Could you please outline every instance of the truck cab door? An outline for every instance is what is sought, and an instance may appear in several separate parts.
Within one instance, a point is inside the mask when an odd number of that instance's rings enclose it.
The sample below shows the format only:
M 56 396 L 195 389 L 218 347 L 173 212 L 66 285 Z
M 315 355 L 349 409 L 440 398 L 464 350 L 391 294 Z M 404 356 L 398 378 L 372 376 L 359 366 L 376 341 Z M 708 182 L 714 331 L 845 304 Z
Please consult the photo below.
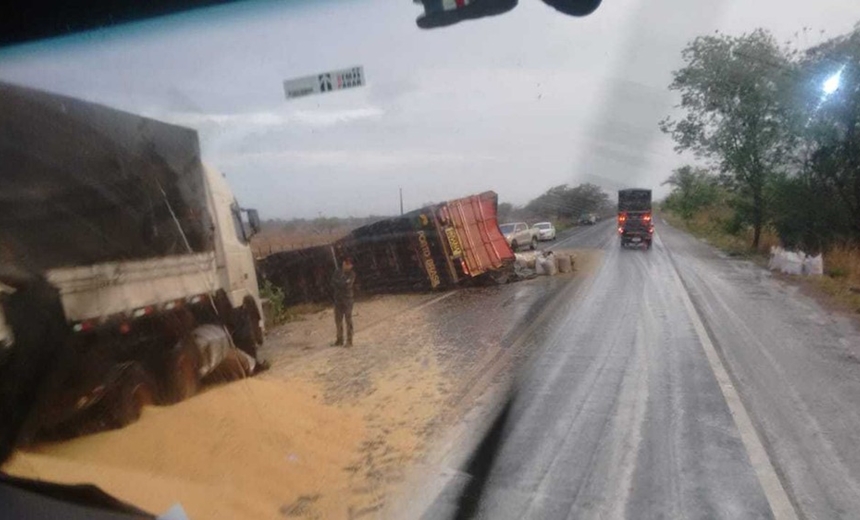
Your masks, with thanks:
M 250 247 L 251 229 L 242 221 L 240 209 L 229 187 L 219 172 L 207 167 L 207 176 L 212 204 L 212 211 L 216 225 L 216 248 L 220 285 L 225 291 L 234 307 L 241 306 L 246 296 L 251 296 L 256 302 L 260 299 L 253 256 Z

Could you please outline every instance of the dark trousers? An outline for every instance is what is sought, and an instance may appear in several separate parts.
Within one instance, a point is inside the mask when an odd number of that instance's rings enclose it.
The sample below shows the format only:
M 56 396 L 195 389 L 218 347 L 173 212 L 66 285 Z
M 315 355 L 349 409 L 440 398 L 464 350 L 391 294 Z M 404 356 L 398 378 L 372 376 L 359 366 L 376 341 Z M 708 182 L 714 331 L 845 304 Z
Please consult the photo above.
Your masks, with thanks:
M 342 343 L 344 338 L 343 331 L 343 322 L 346 321 L 347 337 L 347 343 L 351 344 L 353 337 L 353 323 L 352 318 L 353 302 L 351 299 L 346 301 L 335 301 L 335 316 L 337 339 L 337 343 Z

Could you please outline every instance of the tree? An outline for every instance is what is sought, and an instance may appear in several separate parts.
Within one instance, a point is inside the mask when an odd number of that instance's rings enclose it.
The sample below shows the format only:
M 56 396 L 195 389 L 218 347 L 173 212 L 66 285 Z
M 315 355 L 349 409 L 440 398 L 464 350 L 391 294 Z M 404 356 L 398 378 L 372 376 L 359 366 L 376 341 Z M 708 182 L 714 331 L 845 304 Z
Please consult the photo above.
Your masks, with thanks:
M 497 210 L 498 220 L 501 222 L 509 220 L 514 211 L 514 206 L 510 203 L 504 202 L 506 203 L 499 203 Z
M 574 218 L 578 217 L 583 214 L 598 213 L 603 213 L 610 204 L 608 195 L 600 187 L 589 183 L 578 185 L 566 194 L 564 209 L 567 217 Z
M 673 190 L 667 199 L 667 207 L 678 212 L 683 219 L 688 220 L 698 211 L 703 208 L 711 205 L 717 201 L 718 195 L 716 178 L 709 173 L 707 169 L 686 165 L 674 170 L 671 176 L 661 184 L 673 186 Z
M 738 196 L 738 212 L 747 213 L 754 230 L 753 247 L 758 247 L 762 228 L 766 221 L 767 209 L 766 190 L 768 183 L 784 166 L 784 155 L 791 147 L 791 140 L 786 128 L 786 103 L 784 97 L 795 73 L 787 52 L 779 48 L 770 34 L 761 28 L 738 37 L 721 34 L 697 37 L 681 53 L 686 66 L 674 72 L 670 89 L 681 92 L 680 107 L 686 113 L 680 120 L 664 119 L 660 124 L 661 129 L 675 139 L 677 152 L 690 151 L 714 164 L 725 177 L 728 184 Z
M 549 189 L 543 194 L 534 199 L 527 204 L 524 209 L 529 213 L 546 217 L 555 216 L 559 216 L 561 209 L 564 204 L 565 195 L 569 189 L 566 184 L 562 184 Z
M 339 218 L 335 217 L 327 217 L 321 216 L 313 220 L 312 224 L 315 230 L 319 233 L 325 231 L 329 234 L 333 234 L 334 230 L 340 226 L 341 222 Z
M 609 204 L 609 196 L 598 186 L 591 184 L 582 184 L 573 188 L 565 184 L 551 188 L 541 195 L 529 202 L 525 208 L 527 212 L 539 218 L 574 219 L 584 214 L 591 213 L 603 213 Z
M 829 198 L 829 205 L 841 206 L 849 219 L 832 225 L 842 228 L 856 240 L 860 240 L 860 26 L 856 26 L 852 32 L 832 39 L 808 50 L 800 61 L 801 80 L 798 86 L 798 97 L 802 110 L 804 123 L 801 134 L 804 146 L 803 167 L 801 171 L 805 182 L 825 198 Z M 828 79 L 834 82 L 835 90 L 826 93 L 822 87 Z

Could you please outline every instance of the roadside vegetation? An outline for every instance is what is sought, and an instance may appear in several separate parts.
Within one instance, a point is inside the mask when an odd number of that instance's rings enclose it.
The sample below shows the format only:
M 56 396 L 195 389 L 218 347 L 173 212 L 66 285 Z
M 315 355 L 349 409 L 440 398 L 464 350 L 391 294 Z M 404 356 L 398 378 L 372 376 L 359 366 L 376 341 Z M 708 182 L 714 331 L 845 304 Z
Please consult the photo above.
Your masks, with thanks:
M 804 49 L 778 44 L 767 30 L 761 29 L 737 37 L 719 33 L 693 39 L 681 54 L 686 65 L 675 72 L 670 88 L 682 96 L 678 113 L 661 121 L 661 129 L 673 138 L 678 152 L 693 154 L 697 163 L 678 168 L 663 182 L 673 189 L 662 205 L 667 220 L 734 254 L 764 255 L 775 245 L 812 254 L 824 254 L 825 276 L 815 282 L 820 288 L 860 312 L 860 24 L 853 31 Z
M 553 187 L 529 202 L 523 206 L 515 206 L 509 203 L 499 203 L 499 222 L 512 221 L 524 221 L 531 224 L 541 221 L 552 221 L 558 231 L 562 231 L 576 224 L 581 217 L 588 214 L 594 214 L 601 217 L 605 217 L 614 214 L 614 205 L 609 196 L 602 188 L 593 184 L 586 183 L 571 187 L 566 184 Z
M 264 311 L 267 327 L 278 325 L 284 323 L 303 320 L 306 315 L 313 314 L 326 309 L 327 305 L 316 303 L 306 303 L 290 306 L 285 305 L 285 296 L 283 290 L 279 287 L 273 284 L 268 280 L 263 280 L 260 286 L 260 296 L 264 303 Z

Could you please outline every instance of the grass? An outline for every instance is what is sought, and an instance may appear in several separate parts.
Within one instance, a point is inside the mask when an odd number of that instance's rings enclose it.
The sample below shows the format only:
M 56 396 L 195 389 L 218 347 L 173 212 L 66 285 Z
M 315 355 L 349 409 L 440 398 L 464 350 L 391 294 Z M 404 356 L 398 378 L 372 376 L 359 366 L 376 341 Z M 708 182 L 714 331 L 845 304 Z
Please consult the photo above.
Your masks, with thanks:
M 290 306 L 286 306 L 284 302 L 285 297 L 282 290 L 267 280 L 264 280 L 260 287 L 260 296 L 267 302 L 264 306 L 264 311 L 267 327 L 273 326 L 283 323 L 303 320 L 305 315 L 312 314 L 324 310 L 327 306 L 322 304 L 312 303 L 306 303 Z
M 305 320 L 307 315 L 313 314 L 325 310 L 328 306 L 321 304 L 308 303 L 287 307 L 277 310 L 270 300 L 264 304 L 264 311 L 266 322 L 266 327 L 271 328 L 286 323 L 296 322 Z M 269 307 L 268 311 L 265 307 Z
M 702 211 L 690 220 L 684 220 L 674 213 L 664 211 L 660 214 L 672 226 L 686 231 L 725 251 L 731 255 L 747 257 L 762 263 L 768 258 L 771 246 L 779 246 L 779 239 L 772 229 L 764 228 L 758 249 L 752 249 L 752 229 L 744 230 L 736 235 L 728 233 L 726 224 L 731 217 L 731 210 L 727 208 L 718 208 Z M 808 282 L 838 305 L 860 314 L 860 247 L 835 246 L 823 254 L 825 276 L 805 278 Z
M 860 247 L 837 246 L 824 253 L 825 275 L 814 280 L 818 288 L 841 304 L 849 308 L 855 312 L 860 313 Z
M 753 229 L 744 229 L 736 234 L 728 233 L 727 228 L 732 216 L 731 208 L 713 208 L 698 212 L 692 219 L 686 220 L 671 212 L 662 211 L 661 216 L 674 227 L 685 230 L 691 234 L 700 238 L 734 256 L 748 257 L 761 260 L 767 258 L 771 247 L 779 245 L 779 240 L 775 232 L 768 228 L 763 228 L 758 249 L 752 249 Z

